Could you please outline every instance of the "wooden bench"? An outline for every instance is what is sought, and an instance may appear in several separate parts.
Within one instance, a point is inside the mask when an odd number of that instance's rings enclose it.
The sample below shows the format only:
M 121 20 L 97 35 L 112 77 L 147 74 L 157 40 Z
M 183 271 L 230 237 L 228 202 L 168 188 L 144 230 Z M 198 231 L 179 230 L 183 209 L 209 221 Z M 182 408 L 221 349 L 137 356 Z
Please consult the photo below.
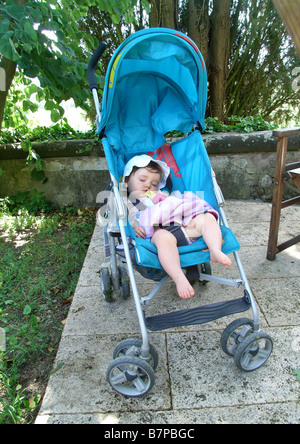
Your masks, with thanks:
M 295 204 L 300 204 L 300 195 L 296 197 L 283 201 L 284 181 L 287 180 L 292 179 L 300 189 L 299 180 L 300 182 L 300 160 L 296 162 L 286 164 L 286 156 L 288 144 L 288 136 L 300 135 L 300 128 L 295 128 L 291 129 L 282 129 L 273 131 L 273 136 L 278 137 L 276 165 L 273 194 L 271 215 L 267 254 L 267 259 L 271 261 L 275 259 L 276 254 L 297 243 L 300 242 L 300 234 L 277 246 L 281 209 L 288 207 Z

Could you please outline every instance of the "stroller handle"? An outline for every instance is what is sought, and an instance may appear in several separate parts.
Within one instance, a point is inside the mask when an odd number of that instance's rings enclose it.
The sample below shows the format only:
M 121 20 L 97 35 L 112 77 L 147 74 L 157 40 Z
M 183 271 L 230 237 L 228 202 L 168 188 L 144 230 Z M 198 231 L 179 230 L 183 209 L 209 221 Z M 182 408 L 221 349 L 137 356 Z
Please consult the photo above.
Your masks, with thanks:
M 107 47 L 107 43 L 103 41 L 99 43 L 99 45 L 93 55 L 88 65 L 87 71 L 87 75 L 89 86 L 91 91 L 94 89 L 98 90 L 98 87 L 95 74 L 95 70 L 98 63 L 100 59 Z

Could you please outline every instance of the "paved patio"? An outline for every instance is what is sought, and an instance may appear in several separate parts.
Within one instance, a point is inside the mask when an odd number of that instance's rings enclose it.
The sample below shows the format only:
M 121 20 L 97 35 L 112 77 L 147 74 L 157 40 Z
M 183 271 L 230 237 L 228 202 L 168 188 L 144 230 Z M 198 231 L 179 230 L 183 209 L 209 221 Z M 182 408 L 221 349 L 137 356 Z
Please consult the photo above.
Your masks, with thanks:
M 234 319 L 252 316 L 251 311 L 237 315 L 233 315 L 207 324 L 176 328 L 148 334 L 151 342 L 160 353 L 154 388 L 143 398 L 125 398 L 115 392 L 106 381 L 105 374 L 115 346 L 124 338 L 140 338 L 139 328 L 133 298 L 126 301 L 120 300 L 111 304 L 106 303 L 101 296 L 99 270 L 104 257 L 102 230 L 96 226 L 80 277 L 64 330 L 54 366 L 57 370 L 50 378 L 36 424 L 141 424 L 260 423 L 300 423 L 299 383 L 292 371 L 300 368 L 300 243 L 279 254 L 273 263 L 266 260 L 267 243 L 271 205 L 259 202 L 227 201 L 225 210 L 231 228 L 241 244 L 240 256 L 260 312 L 261 329 L 273 337 L 275 350 L 265 365 L 256 371 L 245 374 L 236 368 L 232 358 L 223 353 L 219 344 L 222 331 Z M 242 290 L 210 283 L 205 286 L 195 285 L 196 295 L 190 300 L 179 300 L 174 284 L 169 280 L 151 303 L 147 313 L 162 313 L 171 308 L 178 310 L 198 305 L 211 303 L 242 296 Z M 280 243 L 299 233 L 300 207 L 293 206 L 282 211 L 280 230 Z M 213 274 L 230 278 L 240 278 L 239 273 L 235 263 L 230 269 L 212 264 Z M 141 295 L 148 294 L 155 284 L 137 274 L 138 287 Z

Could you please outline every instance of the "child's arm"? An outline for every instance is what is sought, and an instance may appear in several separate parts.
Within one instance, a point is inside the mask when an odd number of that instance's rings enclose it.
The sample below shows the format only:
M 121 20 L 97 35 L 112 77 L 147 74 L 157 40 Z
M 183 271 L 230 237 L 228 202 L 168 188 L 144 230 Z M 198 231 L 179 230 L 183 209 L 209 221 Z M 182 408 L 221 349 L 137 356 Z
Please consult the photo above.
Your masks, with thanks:
M 134 223 L 131 224 L 134 232 L 137 237 L 144 239 L 146 238 L 146 233 L 143 227 L 141 227 L 135 220 Z
M 135 206 L 131 203 L 129 199 L 124 199 L 127 207 L 129 220 L 130 223 L 136 236 L 143 239 L 146 237 L 146 233 L 144 229 L 144 228 L 141 227 L 136 219 L 137 213 L 138 215 L 139 211 L 136 206 Z

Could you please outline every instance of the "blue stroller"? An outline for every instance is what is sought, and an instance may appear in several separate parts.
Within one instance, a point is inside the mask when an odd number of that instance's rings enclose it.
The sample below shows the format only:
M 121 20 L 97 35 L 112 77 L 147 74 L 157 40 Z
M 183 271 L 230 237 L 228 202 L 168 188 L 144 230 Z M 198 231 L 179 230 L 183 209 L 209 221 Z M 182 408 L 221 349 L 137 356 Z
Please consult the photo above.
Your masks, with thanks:
M 97 91 L 95 68 L 106 47 L 105 43 L 101 43 L 89 63 L 88 72 L 89 85 L 93 94 L 97 113 L 97 126 L 104 149 L 112 182 L 102 196 L 98 218 L 103 227 L 106 261 L 100 272 L 103 297 L 109 302 L 113 300 L 115 292 L 120 292 L 123 298 L 128 298 L 131 286 L 141 332 L 141 339 L 127 339 L 118 344 L 113 353 L 113 360 L 107 370 L 107 380 L 113 389 L 125 396 L 135 397 L 145 395 L 153 387 L 158 359 L 158 353 L 148 340 L 148 330 L 158 331 L 179 326 L 206 323 L 225 316 L 246 311 L 251 308 L 254 319 L 244 318 L 233 321 L 224 331 L 221 337 L 221 347 L 225 353 L 233 357 L 237 367 L 244 371 L 252 371 L 262 366 L 270 356 L 273 346 L 271 337 L 260 331 L 258 310 L 238 254 L 239 244 L 229 227 L 224 211 L 224 199 L 217 182 L 201 137 L 201 132 L 205 128 L 204 119 L 207 97 L 207 78 L 205 64 L 199 49 L 185 34 L 171 29 L 153 28 L 135 33 L 122 43 L 113 56 L 108 67 L 104 89 L 101 114 Z M 209 282 L 243 288 L 243 297 L 213 304 L 147 317 L 145 308 L 168 279 L 159 261 L 155 245 L 149 240 L 137 238 L 128 220 L 127 212 L 119 188 L 125 164 L 135 155 L 147 154 L 156 159 L 165 161 L 171 169 L 169 190 L 202 192 L 207 202 L 218 211 L 223 239 L 222 251 L 226 254 L 233 252 L 241 278 L 232 280 L 211 275 L 210 255 L 202 238 L 190 245 L 179 247 L 181 267 L 188 273 L 192 272 L 200 282 Z M 149 295 L 141 297 L 136 284 L 134 268 L 145 277 L 158 283 Z M 171 144 L 166 143 L 164 135 L 174 129 L 188 135 Z

